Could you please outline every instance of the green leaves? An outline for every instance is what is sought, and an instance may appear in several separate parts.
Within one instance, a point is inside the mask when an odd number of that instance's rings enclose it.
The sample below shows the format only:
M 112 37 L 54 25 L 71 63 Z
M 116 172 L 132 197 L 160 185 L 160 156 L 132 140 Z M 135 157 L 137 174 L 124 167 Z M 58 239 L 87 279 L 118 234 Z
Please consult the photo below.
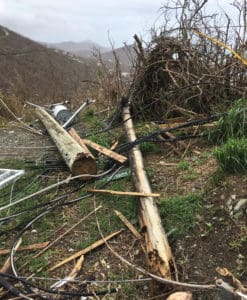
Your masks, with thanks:
M 240 139 L 230 139 L 224 144 L 220 146 L 215 149 L 214 154 L 219 164 L 220 168 L 224 171 L 231 173 L 246 172 L 247 170 L 247 138 L 242 138 Z

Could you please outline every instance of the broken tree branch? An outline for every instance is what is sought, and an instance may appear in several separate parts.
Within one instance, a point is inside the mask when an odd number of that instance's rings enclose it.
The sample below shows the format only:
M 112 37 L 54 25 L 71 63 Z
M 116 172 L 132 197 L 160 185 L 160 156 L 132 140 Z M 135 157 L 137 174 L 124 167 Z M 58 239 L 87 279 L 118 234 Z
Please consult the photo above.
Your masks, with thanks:
M 76 263 L 70 274 L 64 278 L 53 284 L 50 288 L 55 289 L 57 289 L 61 287 L 67 283 L 75 279 L 75 278 L 81 269 L 84 261 L 84 255 L 81 255 L 81 256 Z

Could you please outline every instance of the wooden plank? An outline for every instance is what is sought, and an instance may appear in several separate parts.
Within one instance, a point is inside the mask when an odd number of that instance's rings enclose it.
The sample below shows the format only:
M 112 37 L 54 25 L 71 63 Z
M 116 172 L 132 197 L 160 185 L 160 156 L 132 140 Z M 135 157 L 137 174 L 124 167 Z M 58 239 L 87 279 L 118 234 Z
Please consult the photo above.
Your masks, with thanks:
M 123 164 L 124 163 L 127 161 L 127 157 L 126 157 L 115 152 L 103 146 L 91 141 L 87 139 L 82 139 L 75 130 L 76 129 L 72 128 L 69 130 L 69 134 L 81 145 L 84 146 L 86 145 L 109 157 Z

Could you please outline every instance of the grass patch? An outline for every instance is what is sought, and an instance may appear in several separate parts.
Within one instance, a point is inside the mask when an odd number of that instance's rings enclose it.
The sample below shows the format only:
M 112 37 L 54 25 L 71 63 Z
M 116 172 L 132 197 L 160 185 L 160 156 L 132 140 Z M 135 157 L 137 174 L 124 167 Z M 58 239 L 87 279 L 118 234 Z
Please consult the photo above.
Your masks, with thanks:
M 203 197 L 199 194 L 190 194 L 185 196 L 177 196 L 162 200 L 159 204 L 159 206 L 161 217 L 167 231 L 174 231 L 173 236 L 178 237 L 183 235 L 187 233 L 195 224 L 195 216 L 201 211 L 202 207 L 202 203 Z
M 240 139 L 230 139 L 224 144 L 220 146 L 215 149 L 214 154 L 218 162 L 221 169 L 222 170 L 226 172 L 231 173 L 246 172 L 247 170 L 247 138 L 244 138 Z
M 187 161 L 183 161 L 183 160 L 181 161 L 177 164 L 176 169 L 178 171 L 182 171 L 189 170 L 190 166 L 190 165 Z
M 233 138 L 242 138 L 247 136 L 247 118 L 246 114 L 247 110 L 247 100 L 245 99 L 241 99 L 237 101 L 236 102 L 232 108 L 228 113 L 228 114 L 220 118 L 215 127 L 209 133 L 209 141 L 213 143 L 220 144 L 221 144 L 227 141 L 228 139 Z
M 136 226 L 138 222 L 137 215 L 138 217 L 138 201 L 136 197 L 122 196 L 118 195 L 100 194 L 96 194 L 95 198 L 96 206 L 102 205 L 102 208 L 97 212 L 97 216 L 102 230 L 105 236 L 115 231 L 125 227 L 124 225 L 116 215 L 113 210 L 115 209 L 119 210 L 132 224 Z M 90 233 L 88 239 L 81 241 L 79 247 L 80 249 L 85 247 L 96 241 L 96 240 L 101 238 L 96 224 L 94 216 L 88 221 L 86 222 L 83 230 Z M 120 191 L 131 190 L 131 185 L 128 177 L 117 181 L 112 181 L 106 188 L 110 190 L 118 190 Z M 82 201 L 79 205 L 79 209 L 83 212 L 93 210 L 94 206 L 93 199 L 89 198 Z M 94 188 L 100 188 L 98 185 Z

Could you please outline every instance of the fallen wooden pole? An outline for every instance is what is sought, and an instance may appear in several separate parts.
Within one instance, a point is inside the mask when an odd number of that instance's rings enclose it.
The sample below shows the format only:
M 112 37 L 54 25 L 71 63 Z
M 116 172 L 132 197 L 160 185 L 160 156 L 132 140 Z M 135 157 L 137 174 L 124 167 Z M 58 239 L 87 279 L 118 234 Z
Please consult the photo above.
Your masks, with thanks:
M 80 138 L 80 137 L 74 129 L 75 128 L 71 128 L 69 131 L 69 134 L 81 145 L 86 145 L 109 157 L 123 164 L 124 163 L 127 161 L 127 157 L 126 157 L 111 150 L 104 147 L 103 146 L 89 140 Z
M 123 231 L 121 230 L 114 232 L 103 239 L 97 241 L 91 245 L 67 258 L 49 269 L 49 271 L 52 271 L 65 264 L 83 255 L 84 255 L 89 252 L 104 244 L 105 242 L 114 237 Z
M 136 192 L 127 192 L 110 190 L 98 189 L 88 189 L 85 191 L 95 193 L 104 193 L 114 195 L 132 196 L 147 197 L 160 197 L 160 194 L 156 193 L 152 193 Z
M 97 171 L 95 159 L 84 144 L 84 146 L 78 144 L 69 134 L 66 130 L 61 127 L 51 115 L 41 108 L 36 108 L 36 113 L 40 119 L 50 135 L 56 145 L 62 156 L 67 165 L 71 171 L 73 175 L 80 175 L 84 174 L 95 175 Z M 92 178 L 89 176 L 87 177 L 83 177 L 83 181 Z
M 173 263 L 173 259 L 170 247 L 161 221 L 156 203 L 153 197 L 140 197 L 140 221 L 142 229 L 145 233 L 146 248 L 150 267 L 153 272 L 168 279 L 172 279 L 170 267 Z M 152 192 L 144 167 L 142 155 L 138 146 L 134 146 L 129 152 L 129 158 L 133 176 L 134 183 L 137 190 L 144 193 L 152 193 Z M 130 114 L 129 105 L 124 105 L 122 113 L 122 117 L 124 124 L 125 131 L 127 136 L 128 142 L 133 142 L 136 140 L 136 136 L 133 123 Z

